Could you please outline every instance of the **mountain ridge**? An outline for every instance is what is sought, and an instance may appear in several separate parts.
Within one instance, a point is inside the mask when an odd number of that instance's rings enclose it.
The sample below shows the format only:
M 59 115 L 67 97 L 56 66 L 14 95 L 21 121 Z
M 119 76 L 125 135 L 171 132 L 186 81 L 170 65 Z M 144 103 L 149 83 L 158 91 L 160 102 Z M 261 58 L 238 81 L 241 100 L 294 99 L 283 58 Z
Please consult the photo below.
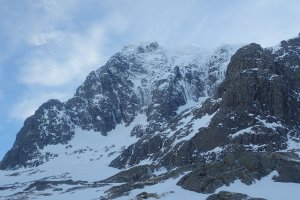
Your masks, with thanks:
M 93 188 L 90 184 L 102 191 L 101 196 L 108 199 L 121 198 L 140 188 L 162 185 L 173 177 L 179 177 L 175 183 L 185 189 L 202 193 L 215 193 L 238 180 L 247 185 L 253 185 L 256 181 L 268 176 L 275 170 L 278 174 L 272 178 L 279 182 L 288 182 L 299 183 L 300 161 L 299 156 L 300 142 L 300 36 L 284 41 L 274 47 L 264 48 L 254 43 L 241 47 L 226 45 L 220 47 L 209 53 L 193 48 L 187 50 L 171 51 L 159 46 L 157 42 L 125 47 L 122 51 L 112 56 L 104 66 L 90 73 L 85 81 L 77 90 L 73 98 L 63 103 L 56 100 L 51 100 L 41 106 L 36 113 L 25 121 L 13 147 L 6 155 L 0 164 L 1 169 L 19 170 L 21 174 L 36 173 L 36 177 L 25 183 L 15 187 L 24 197 L 31 197 L 40 192 L 58 189 L 68 192 L 59 186 L 66 183 L 69 189 L 77 191 L 72 185 L 81 188 Z M 78 170 L 90 166 L 93 170 L 104 169 L 101 174 L 91 171 L 89 182 L 80 182 L 86 178 Z M 60 165 L 65 160 L 78 165 L 78 169 L 72 172 L 70 164 Z M 39 174 L 45 177 L 42 182 L 36 182 Z M 62 170 L 54 171 L 50 167 L 61 166 Z M 67 177 L 79 182 L 66 182 Z M 42 183 L 46 188 L 38 190 Z M 52 179 L 46 177 L 55 174 Z M 222 196 L 222 192 L 217 195 Z
M 43 132 L 48 131 L 53 133 L 48 140 L 50 144 L 64 143 L 71 139 L 74 134 L 74 130 L 76 126 L 81 127 L 86 130 L 93 130 L 105 135 L 122 122 L 128 124 L 132 122 L 138 111 L 144 106 L 148 107 L 145 111 L 150 121 L 163 121 L 173 115 L 179 106 L 183 106 L 189 98 L 196 102 L 200 96 L 204 96 L 205 84 L 200 78 L 205 76 L 201 69 L 196 70 L 197 67 L 204 67 L 205 63 L 199 59 L 199 50 L 194 50 L 191 56 L 189 66 L 186 70 L 186 77 L 185 86 L 186 90 L 177 82 L 174 88 L 171 88 L 172 95 L 168 93 L 167 97 L 171 97 L 175 95 L 176 100 L 168 99 L 164 100 L 164 94 L 160 92 L 167 86 L 169 79 L 174 82 L 181 75 L 177 66 L 176 57 L 179 64 L 183 59 L 179 58 L 175 53 L 168 55 L 168 51 L 159 47 L 157 43 L 151 43 L 140 46 L 135 46 L 125 47 L 121 52 L 116 54 L 102 67 L 88 75 L 86 80 L 76 91 L 75 96 L 65 103 L 55 100 L 51 100 L 41 106 L 34 115 L 26 120 L 23 127 L 17 137 L 24 132 L 31 132 L 25 128 L 31 125 L 30 121 L 35 126 L 39 123 L 38 127 L 33 127 L 33 132 L 39 134 L 32 139 L 42 137 L 41 142 L 37 141 L 37 145 L 33 152 L 43 147 L 43 142 L 48 134 Z M 226 52 L 224 46 L 217 49 L 217 51 L 223 48 L 225 54 L 234 49 L 233 47 L 227 46 L 228 50 Z M 151 102 L 151 96 L 154 96 L 154 100 L 160 103 Z M 176 93 L 176 86 L 182 91 Z M 137 79 L 141 83 L 132 83 Z M 25 164 L 25 160 L 20 160 L 20 163 Z M 32 166 L 40 164 L 33 162 Z M 6 156 L 3 160 L 5 165 Z M 66 133 L 60 135 L 58 132 Z M 10 157 L 21 157 L 14 155 Z M 55 121 L 60 119 L 60 123 Z M 54 120 L 47 121 L 49 118 Z

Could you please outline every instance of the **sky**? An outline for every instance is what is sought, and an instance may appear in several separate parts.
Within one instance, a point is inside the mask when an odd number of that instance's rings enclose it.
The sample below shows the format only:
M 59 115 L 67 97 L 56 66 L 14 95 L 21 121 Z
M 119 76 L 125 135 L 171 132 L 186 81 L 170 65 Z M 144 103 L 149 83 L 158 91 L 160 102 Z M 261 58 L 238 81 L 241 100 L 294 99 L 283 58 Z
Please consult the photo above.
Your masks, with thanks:
M 226 43 L 233 44 L 247 44 L 253 42 L 260 43 L 263 47 L 274 46 L 282 40 L 297 36 L 300 31 L 300 0 L 294 0 L 84 0 L 0 0 L 0 156 L 0 160 L 13 145 L 16 135 L 22 126 L 25 119 L 32 114 L 42 103 L 54 98 L 65 101 L 73 95 L 77 87 L 82 83 L 89 72 L 100 67 L 115 53 L 121 50 L 124 45 L 156 41 L 160 44 L 169 47 L 175 47 L 194 44 L 201 47 L 212 48 Z

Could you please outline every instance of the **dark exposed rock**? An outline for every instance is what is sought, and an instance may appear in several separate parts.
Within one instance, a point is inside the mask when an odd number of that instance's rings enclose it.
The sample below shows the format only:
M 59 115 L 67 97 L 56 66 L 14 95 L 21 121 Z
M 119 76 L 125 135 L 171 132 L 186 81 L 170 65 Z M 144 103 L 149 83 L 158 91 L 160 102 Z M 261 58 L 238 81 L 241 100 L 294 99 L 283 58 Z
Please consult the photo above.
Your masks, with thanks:
M 287 76 L 279 76 L 276 81 L 270 78 L 276 75 L 278 67 L 274 59 L 273 55 L 256 44 L 250 44 L 238 50 L 232 57 L 227 70 L 225 80 L 218 89 L 216 95 L 206 101 L 202 106 L 195 114 L 202 116 L 206 113 L 210 114 L 218 110 L 211 122 L 208 128 L 200 130 L 193 138 L 182 145 L 181 148 L 169 153 L 172 155 L 179 155 L 179 159 L 185 158 L 190 161 L 172 162 L 177 159 L 171 156 L 165 164 L 180 165 L 200 161 L 201 157 L 197 159 L 192 159 L 193 151 L 202 152 L 206 152 L 217 147 L 234 146 L 241 146 L 245 147 L 255 145 L 260 147 L 256 150 L 273 152 L 287 148 L 287 134 L 292 128 L 285 128 L 284 125 L 293 127 L 299 120 L 300 112 L 299 114 L 300 102 L 294 96 L 293 86 L 290 88 L 291 82 Z M 231 139 L 230 135 L 249 127 L 252 127 L 253 134 L 243 134 Z M 270 128 L 267 124 L 273 124 L 278 122 L 279 126 Z
M 217 194 L 213 194 L 209 196 L 206 200 L 266 200 L 262 198 L 253 198 L 248 196 L 244 194 L 231 192 L 223 191 L 222 191 Z
M 194 166 L 185 166 L 180 168 L 174 169 L 171 171 L 169 171 L 158 176 L 148 176 L 151 178 L 144 179 L 136 178 L 130 180 L 136 180 L 121 185 L 115 186 L 105 191 L 106 195 L 105 198 L 110 199 L 112 199 L 123 196 L 127 196 L 131 190 L 144 188 L 146 186 L 150 186 L 156 184 L 158 184 L 163 181 L 182 175 L 182 173 L 190 170 L 196 167 Z M 113 176 L 113 180 L 114 179 L 122 181 L 121 175 L 123 175 L 128 176 L 126 174 L 127 172 L 132 173 L 133 170 L 127 170 L 120 173 L 116 176 Z M 109 179 L 99 182 L 102 183 L 107 183 L 110 181 L 110 177 Z M 155 169 L 155 166 L 151 166 L 152 168 L 154 167 Z
M 116 54 L 109 60 L 105 66 L 94 72 L 90 73 L 86 80 L 77 90 L 74 98 L 67 102 L 68 107 L 72 112 L 72 120 L 77 122 L 82 127 L 86 129 L 92 129 L 95 131 L 99 131 L 104 135 L 109 131 L 115 128 L 115 126 L 123 121 L 126 123 L 130 123 L 134 119 L 136 112 L 140 107 L 140 103 L 138 98 L 135 94 L 132 87 L 132 83 L 126 69 L 128 69 L 128 63 L 121 54 Z M 75 105 L 72 101 L 78 102 Z
M 0 191 L 3 190 L 8 190 L 13 188 L 11 187 L 0 187 Z
M 300 174 L 299 176 L 300 168 L 300 160 L 298 156 L 291 153 L 286 155 L 284 154 L 275 154 L 275 158 L 277 161 L 277 165 L 276 169 L 278 173 L 278 176 L 274 177 L 274 180 L 280 182 L 287 182 L 300 183 Z
M 278 68 L 285 68 L 284 64 L 279 65 L 273 54 L 268 50 L 263 48 L 257 44 L 250 44 L 238 50 L 232 57 L 228 66 L 225 79 L 214 95 L 203 103 L 202 107 L 193 111 L 194 118 L 200 118 L 207 114 L 211 115 L 216 112 L 208 127 L 200 129 L 198 133 L 188 141 L 178 144 L 176 148 L 169 148 L 172 143 L 172 138 L 161 137 L 162 142 L 154 143 L 159 147 L 163 144 L 162 148 L 155 148 L 156 151 L 151 151 L 151 158 L 154 162 L 159 160 L 160 164 L 166 166 L 177 166 L 206 161 L 200 154 L 212 150 L 217 147 L 238 146 L 251 150 L 253 145 L 258 147 L 254 150 L 271 152 L 287 148 L 287 135 L 295 124 L 299 123 L 300 109 L 300 101 L 295 97 L 293 88 L 295 83 Z M 126 149 L 117 159 L 113 161 L 111 166 L 124 167 L 126 162 L 130 166 L 137 164 L 140 161 L 147 158 L 150 154 L 143 154 L 140 152 L 141 144 L 149 144 L 149 137 L 145 137 L 135 144 Z M 224 59 L 222 57 L 213 57 L 210 62 L 210 84 L 213 85 L 217 76 L 214 72 L 219 67 L 213 62 L 222 63 L 216 61 Z M 182 118 L 175 116 L 169 120 L 167 128 L 173 129 Z M 231 135 L 248 128 L 251 129 L 252 133 L 241 134 L 236 137 L 231 137 Z M 141 136 L 145 134 L 144 129 L 137 127 L 133 134 Z M 211 159 L 216 159 L 216 155 L 211 155 Z M 267 124 L 278 124 L 274 127 Z M 186 135 L 190 134 L 187 128 Z M 220 49 L 222 51 L 226 54 L 225 50 Z M 165 131 L 157 129 L 161 132 Z
M 128 196 L 130 191 L 134 189 L 140 189 L 144 188 L 145 184 L 143 183 L 127 183 L 118 186 L 114 186 L 111 188 L 105 191 L 107 193 L 107 197 L 105 198 L 112 199 L 117 198 L 123 196 Z
M 163 140 L 162 139 L 159 135 L 151 137 L 145 142 L 141 140 L 130 146 L 125 150 L 122 153 L 122 154 L 115 159 L 110 163 L 110 166 L 118 168 L 122 168 L 126 167 L 126 165 L 132 166 L 135 164 L 137 164 L 142 160 L 149 158 L 150 155 L 155 153 L 159 151 L 161 149 Z
M 144 135 L 146 134 L 146 130 L 145 126 L 141 125 L 137 125 L 132 129 L 131 134 L 131 136 L 135 136 L 139 138 L 140 138 Z
M 158 199 L 159 197 L 160 196 L 156 193 L 151 193 L 143 192 L 141 193 L 137 195 L 136 194 L 136 199 L 139 200 L 147 199 L 152 198 Z
M 146 185 L 153 185 L 172 177 L 178 176 L 183 172 L 191 171 L 180 179 L 178 184 L 186 189 L 203 193 L 211 193 L 221 186 L 228 185 L 238 179 L 248 185 L 268 175 L 276 169 L 279 175 L 272 178 L 276 181 L 300 183 L 300 166 L 299 157 L 291 152 L 278 153 L 288 148 L 288 140 L 300 142 L 300 37 L 282 42 L 278 49 L 263 49 L 260 45 L 252 43 L 241 48 L 231 57 L 232 51 L 226 47 L 219 48 L 204 65 L 195 59 L 189 63 L 180 65 L 172 61 L 173 57 L 168 57 L 157 43 L 152 43 L 133 48 L 129 47 L 123 51 L 114 55 L 103 67 L 90 73 L 85 81 L 77 90 L 73 98 L 64 103 L 57 100 L 51 100 L 40 107 L 35 114 L 27 119 L 17 136 L 16 142 L 0 164 L 0 169 L 10 169 L 24 166 L 28 167 L 37 166 L 57 156 L 48 152 L 42 154 L 40 150 L 48 145 L 65 144 L 75 136 L 75 129 L 92 130 L 106 136 L 121 123 L 128 127 L 133 127 L 130 131 L 132 137 L 137 137 L 139 141 L 121 150 L 123 151 L 108 165 L 121 169 L 132 167 L 106 179 L 91 184 L 69 180 L 61 181 L 36 181 L 28 186 L 24 192 L 43 191 L 50 188 L 56 191 L 62 190 L 56 186 L 62 184 L 75 185 L 65 192 L 72 192 L 83 188 L 98 187 L 111 183 L 123 183 L 107 190 L 105 198 L 110 199 L 126 195 L 133 189 L 142 188 Z M 221 192 L 207 199 L 255 199 L 239 193 Z M 188 103 L 198 102 L 206 98 L 203 103 L 179 112 L 178 108 Z M 154 175 L 154 171 L 162 166 L 172 170 L 158 176 Z M 136 198 L 144 199 L 152 197 L 156 198 L 155 194 L 141 193 Z M 139 124 L 135 119 L 140 114 L 144 114 L 147 118 L 144 123 Z M 137 166 L 146 160 L 153 165 Z M 87 150 L 81 149 L 74 153 L 80 153 Z M 129 125 L 134 121 L 134 126 Z M 117 149 L 114 153 L 120 153 Z M 6 190 L 5 186 L 0 189 Z
M 291 158 L 293 155 L 289 153 L 276 153 L 246 152 L 233 151 L 233 152 L 226 156 L 223 160 L 209 164 L 205 164 L 192 172 L 184 176 L 177 184 L 188 190 L 204 193 L 213 193 L 218 188 L 224 185 L 228 185 L 238 179 L 242 182 L 248 185 L 252 184 L 254 180 L 258 180 L 276 170 L 278 171 L 278 177 L 274 177 L 275 181 L 292 182 L 299 182 L 299 178 L 297 175 L 300 171 L 299 167 L 300 165 L 299 161 L 292 161 Z
M 70 179 L 69 180 L 57 181 L 36 181 L 28 186 L 24 191 L 29 191 L 34 189 L 40 191 L 42 191 L 53 187 L 54 186 L 65 184 L 70 185 L 76 185 L 85 184 L 88 182 L 84 181 L 74 181 Z
M 257 44 L 250 44 L 238 50 L 234 56 L 233 55 L 227 69 L 226 79 L 219 88 L 217 93 L 222 100 L 221 106 L 224 108 L 237 110 L 238 109 L 246 110 L 251 113 L 263 112 L 266 115 L 270 115 L 281 119 L 288 123 L 294 122 L 298 119 L 299 115 L 295 114 L 299 111 L 295 112 L 295 108 L 299 108 L 299 103 L 296 98 L 293 98 L 293 91 L 291 88 L 291 84 L 287 84 L 289 78 L 282 76 L 277 72 L 276 68 L 278 68 L 272 55 L 267 51 L 263 49 Z M 281 66 L 279 67 L 283 68 L 285 67 Z
M 144 165 L 140 166 L 139 166 L 131 168 L 128 170 L 127 170 L 120 172 L 113 176 L 108 178 L 108 179 L 103 180 L 103 182 L 108 183 L 116 183 L 131 182 L 144 181 L 154 176 L 153 173 L 156 170 L 160 168 L 160 166 Z
M 19 166 L 36 166 L 42 163 L 44 158 L 39 155 L 38 149 L 40 149 L 47 145 L 54 144 L 65 143 L 71 139 L 74 134 L 74 130 L 75 126 L 70 119 L 65 109 L 65 105 L 57 100 L 51 100 L 44 104 L 36 111 L 34 115 L 26 119 L 23 127 L 18 134 L 15 142 L 11 150 L 7 152 L 1 163 L 0 169 L 13 168 Z M 29 163 L 26 162 L 33 159 L 33 161 Z
M 198 58 L 191 60 L 189 64 L 178 66 L 173 63 L 172 58 L 168 58 L 158 44 L 154 42 L 146 45 L 142 45 L 132 50 L 127 48 L 111 57 L 105 65 L 97 70 L 90 73 L 83 84 L 78 88 L 73 98 L 64 103 L 54 100 L 49 101 L 41 106 L 34 115 L 30 117 L 25 121 L 24 126 L 19 132 L 13 147 L 6 155 L 1 163 L 0 169 L 6 169 L 15 168 L 23 166 L 36 166 L 50 159 L 51 156 L 41 155 L 39 150 L 48 145 L 61 143 L 64 144 L 71 140 L 74 134 L 75 127 L 87 130 L 92 130 L 104 135 L 115 128 L 119 124 L 124 122 L 127 126 L 134 120 L 138 113 L 146 112 L 149 123 L 147 127 L 137 127 L 131 134 L 140 137 L 146 134 L 151 134 L 160 129 L 160 124 L 172 119 L 176 114 L 176 110 L 181 106 L 185 104 L 188 100 L 197 101 L 199 97 L 205 96 L 207 86 L 206 75 L 202 67 L 195 62 Z M 228 57 L 211 63 L 210 67 L 217 71 L 221 65 L 229 60 L 229 52 Z M 148 54 L 151 60 L 152 54 L 158 57 L 150 63 L 151 67 L 148 66 Z M 167 76 L 161 76 L 163 72 Z M 219 65 L 215 67 L 212 65 Z

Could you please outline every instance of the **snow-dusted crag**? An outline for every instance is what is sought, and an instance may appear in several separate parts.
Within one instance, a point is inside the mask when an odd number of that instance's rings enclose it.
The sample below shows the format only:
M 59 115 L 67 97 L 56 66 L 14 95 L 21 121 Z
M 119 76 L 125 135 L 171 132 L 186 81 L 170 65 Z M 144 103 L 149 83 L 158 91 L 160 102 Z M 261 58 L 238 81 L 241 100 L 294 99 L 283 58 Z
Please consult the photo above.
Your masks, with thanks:
M 97 198 L 108 199 L 119 198 L 127 199 L 134 197 L 142 199 L 147 197 L 160 198 L 173 198 L 177 195 L 191 195 L 191 199 L 206 198 L 208 193 L 219 193 L 208 198 L 217 199 L 226 194 L 248 199 L 247 195 L 234 193 L 219 192 L 223 190 L 230 190 L 230 184 L 234 185 L 238 179 L 247 186 L 275 172 L 273 179 L 279 182 L 300 182 L 300 161 L 299 156 L 300 142 L 300 36 L 287 41 L 283 41 L 275 47 L 263 49 L 259 44 L 250 44 L 240 48 L 230 45 L 224 45 L 214 50 L 204 50 L 194 46 L 174 50 L 159 46 L 156 42 L 124 47 L 122 51 L 112 56 L 105 65 L 89 74 L 86 80 L 77 90 L 73 98 L 65 102 L 51 100 L 41 106 L 34 115 L 28 118 L 17 136 L 15 144 L 0 163 L 1 172 L 0 197 L 11 199 L 40 197 L 39 198 L 73 198 L 82 195 L 89 199 Z M 188 190 L 199 192 L 198 196 L 193 193 L 182 190 L 179 186 Z M 160 191 L 155 185 L 161 185 L 166 190 Z M 176 189 L 168 189 L 170 183 Z M 156 193 L 150 188 L 156 188 Z M 262 193 L 262 198 L 268 198 Z
M 73 98 L 64 103 L 55 100 L 51 100 L 41 106 L 34 115 L 28 118 L 18 135 L 14 146 L 3 159 L 1 168 L 12 168 L 20 166 L 37 166 L 49 158 L 45 155 L 40 155 L 40 149 L 51 144 L 67 143 L 75 133 L 76 128 L 95 131 L 105 135 L 119 124 L 130 125 L 138 114 L 144 114 L 147 118 L 147 126 L 139 124 L 133 128 L 132 134 L 140 137 L 145 133 L 150 134 L 157 130 L 163 122 L 167 121 L 174 117 L 179 107 L 199 100 L 207 96 L 207 91 L 211 89 L 210 85 L 216 85 L 220 78 L 224 78 L 224 67 L 229 62 L 230 56 L 237 50 L 230 46 L 224 46 L 217 50 L 210 60 L 209 53 L 194 47 L 177 50 L 167 50 L 155 43 L 151 43 L 138 46 L 128 46 L 110 58 L 106 65 L 90 73 L 85 81 L 77 90 Z M 208 76 L 214 76 L 215 80 L 208 79 Z M 213 72 L 208 75 L 208 71 L 213 68 Z

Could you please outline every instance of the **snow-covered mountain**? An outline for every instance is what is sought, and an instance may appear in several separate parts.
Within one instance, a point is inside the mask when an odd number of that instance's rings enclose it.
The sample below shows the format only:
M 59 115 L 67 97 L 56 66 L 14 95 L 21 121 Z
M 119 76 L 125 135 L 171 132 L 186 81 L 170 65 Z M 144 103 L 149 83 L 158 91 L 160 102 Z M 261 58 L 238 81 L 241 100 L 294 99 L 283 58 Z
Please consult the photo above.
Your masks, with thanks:
M 115 199 L 144 199 L 148 198 L 177 199 L 187 198 L 192 199 L 252 199 L 248 196 L 261 197 L 267 199 L 283 199 L 287 190 L 290 195 L 289 199 L 297 199 L 300 176 L 300 36 L 273 47 L 264 49 L 257 44 L 250 44 L 243 47 L 224 45 L 214 50 L 202 49 L 194 46 L 175 49 L 169 49 L 154 42 L 124 47 L 122 51 L 112 56 L 105 65 L 90 73 L 71 99 L 66 102 L 51 100 L 41 105 L 34 115 L 25 120 L 23 127 L 18 134 L 14 145 L 0 163 L 0 198 L 7 199 Z M 276 187 L 280 188 L 271 195 L 270 190 Z M 224 190 L 232 192 L 220 192 Z

